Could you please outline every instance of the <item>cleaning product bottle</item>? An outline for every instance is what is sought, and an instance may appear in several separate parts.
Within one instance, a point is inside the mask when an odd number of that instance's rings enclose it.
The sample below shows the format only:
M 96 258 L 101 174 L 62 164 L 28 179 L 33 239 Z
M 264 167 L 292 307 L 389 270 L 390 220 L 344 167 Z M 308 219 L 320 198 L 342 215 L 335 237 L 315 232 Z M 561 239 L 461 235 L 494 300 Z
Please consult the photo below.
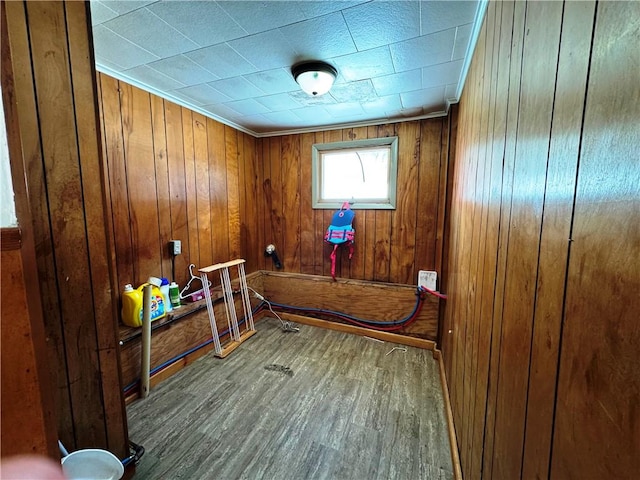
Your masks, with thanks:
M 179 286 L 176 282 L 172 282 L 169 287 L 170 302 L 172 306 L 172 308 L 180 308 L 181 306 Z
M 170 287 L 168 279 L 163 277 L 161 280 L 161 284 L 160 289 L 162 294 L 164 298 L 164 303 L 166 310 L 166 312 L 171 312 L 172 310 L 172 304 L 170 300 L 170 296 L 169 291 Z
M 122 320 L 125 325 L 129 326 L 136 327 L 141 325 L 142 307 L 143 302 L 142 293 L 140 290 L 133 289 L 131 283 L 124 286 L 124 291 L 122 295 Z
M 142 326 L 143 309 L 143 290 L 146 284 L 152 284 L 151 304 L 150 306 L 151 314 L 151 321 L 159 319 L 166 315 L 166 308 L 164 299 L 160 289 L 161 281 L 152 276 L 149 283 L 142 284 L 141 286 L 134 290 L 130 284 L 126 284 L 122 299 L 122 319 L 124 324 L 133 327 L 138 327 Z

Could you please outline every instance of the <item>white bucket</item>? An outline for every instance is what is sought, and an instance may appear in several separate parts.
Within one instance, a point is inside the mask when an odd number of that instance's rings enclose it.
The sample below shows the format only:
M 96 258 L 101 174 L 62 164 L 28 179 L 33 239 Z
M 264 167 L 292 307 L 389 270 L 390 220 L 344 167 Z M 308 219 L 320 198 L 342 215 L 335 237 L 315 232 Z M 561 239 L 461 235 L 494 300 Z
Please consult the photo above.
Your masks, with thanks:
M 102 449 L 83 449 L 71 453 L 62 459 L 62 468 L 64 473 L 69 480 L 120 480 L 124 473 L 124 467 L 120 460 L 110 452 Z

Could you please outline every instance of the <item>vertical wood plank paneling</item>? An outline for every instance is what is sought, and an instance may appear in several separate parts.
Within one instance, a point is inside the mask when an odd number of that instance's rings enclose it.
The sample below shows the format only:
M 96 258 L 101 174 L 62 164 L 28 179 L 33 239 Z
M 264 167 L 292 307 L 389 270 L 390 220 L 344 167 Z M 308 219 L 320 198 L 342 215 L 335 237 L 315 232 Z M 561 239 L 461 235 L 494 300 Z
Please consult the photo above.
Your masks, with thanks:
M 207 119 L 203 115 L 196 113 L 192 113 L 192 120 L 196 196 L 195 200 L 196 206 L 198 247 L 199 257 L 199 268 L 213 264 L 211 217 L 210 188 L 210 174 L 208 158 L 208 146 Z
M 500 218 L 500 232 L 497 256 L 496 281 L 494 299 L 494 307 L 489 379 L 489 387 L 487 395 L 487 405 L 483 465 L 483 477 L 492 478 L 493 466 L 496 407 L 498 383 L 498 377 L 500 370 L 500 355 L 502 343 L 503 314 L 506 264 L 508 249 L 509 231 L 513 190 L 513 180 L 515 149 L 515 138 L 518 126 L 518 115 L 520 96 L 520 85 L 523 41 L 524 35 L 525 4 L 521 2 L 503 4 L 503 17 L 501 32 L 501 58 L 507 60 L 503 69 L 508 69 L 508 80 L 505 143 L 503 157 L 502 192 Z
M 55 389 L 55 402 L 58 436 L 68 444 L 75 445 L 70 393 L 68 385 L 67 366 L 61 316 L 57 300 L 58 296 L 55 267 L 46 193 L 46 184 L 41 140 L 37 114 L 36 97 L 30 40 L 28 34 L 28 22 L 26 16 L 26 5 L 21 2 L 5 2 L 8 35 L 10 39 L 16 101 L 25 167 L 25 172 L 32 215 L 33 230 L 36 252 L 36 258 L 42 301 L 42 308 L 45 315 L 45 334 L 49 341 L 49 374 Z
M 309 274 L 316 274 L 316 245 L 319 245 L 322 240 L 321 234 L 315 231 L 314 220 L 315 212 L 312 208 L 312 193 L 311 189 L 312 175 L 312 146 L 315 142 L 315 135 L 312 133 L 303 133 L 300 139 L 300 150 L 299 154 L 300 162 L 300 181 L 299 185 L 300 191 L 300 273 Z
M 640 104 L 640 84 L 637 79 L 640 68 L 640 5 L 636 2 L 598 2 L 586 99 L 569 258 L 553 443 L 551 478 L 585 478 L 589 477 L 634 478 L 640 470 L 640 408 L 640 326 L 638 322 L 640 311 L 640 163 L 638 155 Z
M 29 20 L 40 26 L 30 30 L 36 89 L 38 93 L 38 108 L 47 182 L 47 198 L 49 209 L 56 214 L 57 220 L 51 224 L 60 309 L 63 321 L 65 341 L 72 342 L 66 350 L 70 392 L 72 403 L 81 402 L 91 405 L 102 405 L 100 385 L 92 376 L 86 374 L 86 368 L 98 374 L 99 370 L 97 352 L 95 323 L 84 321 L 94 317 L 91 287 L 84 277 L 89 269 L 89 257 L 80 172 L 77 131 L 73 110 L 74 102 L 70 75 L 63 3 L 32 3 L 27 5 Z M 74 423 L 83 427 L 76 429 L 75 436 L 78 446 L 107 445 L 103 411 L 94 409 L 78 409 L 73 412 Z M 72 298 L 84 298 L 85 302 L 74 302 Z
M 106 148 L 104 152 L 108 168 L 109 186 L 113 227 L 118 234 L 114 236 L 116 263 L 116 280 L 120 291 L 126 283 L 130 283 L 134 280 L 133 265 L 133 252 L 128 195 L 128 187 L 126 169 L 120 99 L 121 95 L 119 82 L 113 78 L 101 75 L 100 80 L 102 99 L 102 107 Z
M 189 234 L 187 212 L 187 205 L 185 163 L 183 140 L 182 108 L 168 100 L 165 104 L 165 123 L 167 147 L 167 159 L 170 202 L 171 234 L 172 239 L 180 240 L 182 244 L 182 254 L 175 257 L 172 266 L 173 270 L 172 279 L 180 285 L 184 285 L 188 279 L 188 266 L 190 262 Z
M 211 217 L 214 224 L 213 233 L 213 263 L 223 262 L 230 259 L 229 242 L 229 220 L 227 182 L 226 141 L 226 128 L 220 123 L 208 118 L 207 125 L 209 144 L 209 162 L 211 205 Z M 232 129 L 228 135 L 236 134 Z M 202 263 L 202 267 L 207 266 Z
M 282 178 L 281 174 L 282 166 L 282 158 L 281 137 L 269 138 L 270 151 L 269 149 L 271 175 L 270 180 L 271 204 L 270 218 L 271 224 L 272 243 L 275 245 L 280 259 L 283 260 L 282 255 L 284 242 L 283 221 Z M 272 262 L 271 268 L 275 269 Z
M 84 3 L 65 2 L 66 23 L 69 37 L 75 41 L 68 42 L 72 78 L 91 78 L 91 82 L 73 82 L 73 94 L 78 140 L 78 147 L 84 208 L 89 260 L 89 271 L 94 308 L 92 317 L 95 321 L 98 358 L 98 364 L 94 367 L 100 376 L 102 404 L 96 403 L 94 407 L 98 412 L 103 411 L 106 437 L 106 448 L 123 458 L 128 452 L 127 427 L 123 396 L 120 388 L 112 388 L 121 385 L 117 330 L 117 287 L 114 276 L 115 266 L 111 241 L 113 233 L 105 189 L 107 182 L 103 161 L 98 161 L 103 158 L 98 128 L 99 124 L 97 104 L 96 78 L 89 33 L 88 5 Z
M 254 199 L 256 203 L 256 217 L 257 240 L 255 255 L 258 270 L 262 270 L 266 269 L 266 258 L 264 255 L 264 250 L 267 243 L 267 234 L 265 226 L 267 197 L 264 193 L 265 163 L 264 148 L 264 142 L 262 138 L 257 138 L 255 141 L 255 165 L 256 187 Z
M 559 57 L 548 167 L 545 189 L 545 195 L 540 249 L 541 254 L 538 266 L 538 281 L 531 358 L 531 366 L 529 379 L 528 404 L 537 406 L 527 410 L 523 474 L 524 478 L 543 478 L 547 476 L 549 466 L 560 332 L 563 304 L 563 297 L 557 293 L 564 289 L 572 211 L 572 197 L 575 187 L 580 137 L 575 134 L 581 127 L 592 32 L 594 17 L 595 2 L 567 2 L 564 7 L 561 46 Z
M 130 187 L 128 191 L 133 250 L 138 254 L 133 256 L 134 276 L 129 283 L 138 285 L 147 280 L 149 276 L 158 276 L 160 272 L 161 259 L 159 245 L 159 221 L 156 194 L 156 184 L 151 121 L 150 94 L 134 88 L 120 81 L 122 118 L 127 180 Z
M 163 99 L 154 95 L 150 95 L 151 105 L 153 146 L 155 165 L 156 187 L 157 206 L 159 217 L 159 247 L 161 262 L 160 274 L 163 277 L 171 278 L 171 258 L 168 248 L 168 243 L 171 238 L 171 216 L 168 163 L 167 154 L 166 121 L 165 116 L 164 103 Z
M 555 83 L 555 78 L 545 73 L 556 69 L 560 35 L 562 4 L 553 2 L 527 3 L 525 28 L 529 31 L 524 43 L 518 135 L 516 141 L 516 152 L 510 233 L 508 249 L 506 286 L 503 316 L 510 319 L 503 328 L 503 337 L 497 403 L 494 476 L 512 478 L 520 475 L 526 410 L 527 381 L 530 364 L 530 352 L 540 234 L 544 188 Z
M 418 179 L 416 207 L 415 257 L 416 261 L 415 270 L 436 270 L 436 254 L 437 220 L 440 207 L 445 202 L 439 197 L 440 169 L 442 147 L 441 143 L 443 119 L 426 122 L 420 122 L 419 161 L 417 175 Z
M 294 272 L 299 272 L 301 264 L 300 255 L 301 250 L 300 237 L 300 135 L 288 135 L 282 137 L 281 150 L 281 169 L 282 193 L 283 243 L 281 249 L 281 258 L 285 271 Z
M 419 122 L 413 122 L 404 122 L 397 125 L 397 133 L 400 139 L 398 149 L 398 172 L 397 183 L 403 187 L 397 192 L 397 203 L 396 208 L 392 213 L 391 253 L 390 282 L 408 284 L 416 281 L 410 277 L 415 265 L 415 249 L 416 215 L 415 207 L 418 191 L 417 187 L 420 138 Z
M 261 139 L 262 147 L 262 157 L 261 161 L 263 204 L 263 214 L 262 218 L 264 231 L 264 244 L 261 248 L 265 248 L 267 244 L 271 244 L 274 242 L 272 224 L 273 194 L 272 190 L 271 161 L 271 138 Z M 270 258 L 264 257 L 264 268 L 267 270 L 273 270 L 273 263 Z
M 240 211 L 239 184 L 239 158 L 237 131 L 231 127 L 225 126 L 225 149 L 226 171 L 227 196 L 226 200 L 227 204 L 228 218 L 228 230 L 229 258 L 232 259 L 239 258 L 241 248 L 240 245 Z
M 197 195 L 196 180 L 196 172 L 194 154 L 194 141 L 193 118 L 191 110 L 181 107 L 182 117 L 184 160 L 186 196 L 189 256 L 189 263 L 194 264 L 199 268 L 203 266 L 200 260 L 200 253 L 198 229 Z M 188 279 L 188 272 L 185 273 Z
M 259 264 L 259 258 L 264 241 L 261 236 L 264 232 L 262 227 L 259 223 L 258 218 L 260 201 L 258 185 L 258 174 L 259 168 L 256 147 L 256 139 L 246 134 L 242 134 L 244 146 L 244 192 L 245 212 L 243 216 L 243 226 L 241 231 L 246 243 L 241 256 L 247 260 L 246 268 L 247 272 L 252 272 L 262 268 Z

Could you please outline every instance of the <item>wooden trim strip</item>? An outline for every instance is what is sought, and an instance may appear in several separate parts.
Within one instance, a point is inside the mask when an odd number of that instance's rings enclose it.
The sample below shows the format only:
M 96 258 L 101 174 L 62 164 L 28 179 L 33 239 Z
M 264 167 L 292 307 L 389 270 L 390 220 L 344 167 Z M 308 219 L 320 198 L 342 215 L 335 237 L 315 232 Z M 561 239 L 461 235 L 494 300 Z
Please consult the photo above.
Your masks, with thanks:
M 430 340 L 404 336 L 392 333 L 373 330 L 365 328 L 328 321 L 284 312 L 278 312 L 283 319 L 306 325 L 319 327 L 343 332 L 353 334 L 370 337 L 389 342 L 430 350 L 434 350 L 436 346 L 435 342 Z
M 434 359 L 438 360 L 441 384 L 442 389 L 448 428 L 451 457 L 455 480 L 463 480 L 462 471 L 459 454 L 457 438 L 450 399 L 443 358 L 440 350 L 434 348 L 433 353 Z
M 1 251 L 5 251 L 20 250 L 22 245 L 22 236 L 21 231 L 19 227 L 10 227 L 6 228 L 0 228 L 0 247 Z
M 237 259 L 226 262 L 213 265 L 199 269 L 199 272 L 203 273 L 207 273 L 218 270 L 224 268 L 229 268 L 229 267 L 245 263 L 245 259 Z

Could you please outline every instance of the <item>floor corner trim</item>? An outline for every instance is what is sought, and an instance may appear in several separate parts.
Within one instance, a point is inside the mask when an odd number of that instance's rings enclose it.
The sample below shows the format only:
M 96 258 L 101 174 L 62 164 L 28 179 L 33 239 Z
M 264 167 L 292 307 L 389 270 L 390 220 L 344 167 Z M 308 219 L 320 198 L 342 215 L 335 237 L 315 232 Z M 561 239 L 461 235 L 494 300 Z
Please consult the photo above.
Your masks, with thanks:
M 433 357 L 438 361 L 439 365 L 441 385 L 444 399 L 445 413 L 447 420 L 451 457 L 455 480 L 463 480 L 462 470 L 460 460 L 456 433 L 449 393 L 442 353 L 440 349 L 433 349 Z

